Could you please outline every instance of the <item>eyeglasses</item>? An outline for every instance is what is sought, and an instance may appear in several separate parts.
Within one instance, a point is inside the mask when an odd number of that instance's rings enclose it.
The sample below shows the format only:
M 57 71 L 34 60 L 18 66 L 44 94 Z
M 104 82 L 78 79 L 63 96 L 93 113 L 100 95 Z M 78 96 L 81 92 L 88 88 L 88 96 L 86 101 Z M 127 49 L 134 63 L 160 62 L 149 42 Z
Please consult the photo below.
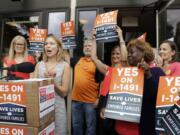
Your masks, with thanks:
M 19 46 L 25 46 L 25 44 L 19 43 L 14 43 L 14 45 Z
M 47 44 L 52 45 L 57 45 L 57 43 L 49 42 L 45 42 L 44 45 L 49 45 Z

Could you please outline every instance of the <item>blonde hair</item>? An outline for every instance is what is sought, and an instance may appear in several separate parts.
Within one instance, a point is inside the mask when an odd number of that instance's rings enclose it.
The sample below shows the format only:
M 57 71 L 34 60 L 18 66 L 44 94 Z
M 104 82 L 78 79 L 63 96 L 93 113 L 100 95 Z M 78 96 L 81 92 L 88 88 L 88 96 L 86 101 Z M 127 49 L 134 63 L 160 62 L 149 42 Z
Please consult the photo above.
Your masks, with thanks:
M 64 56 L 63 58 L 63 50 L 61 41 L 55 36 L 52 34 L 51 34 L 47 36 L 45 40 L 45 41 L 49 38 L 51 38 L 55 41 L 58 46 L 58 52 L 56 56 L 56 60 L 59 62 L 63 60 Z M 45 48 L 44 47 L 43 57 L 43 61 L 47 62 L 48 61 L 48 57 L 45 52 Z
M 11 62 L 15 57 L 15 53 L 16 55 L 15 48 L 16 47 L 14 47 L 17 41 L 23 41 L 24 45 L 24 52 L 23 57 L 24 55 L 24 61 L 26 57 L 27 59 L 28 53 L 27 42 L 25 38 L 23 36 L 19 35 L 18 35 L 14 37 L 11 42 L 9 52 L 8 58 Z

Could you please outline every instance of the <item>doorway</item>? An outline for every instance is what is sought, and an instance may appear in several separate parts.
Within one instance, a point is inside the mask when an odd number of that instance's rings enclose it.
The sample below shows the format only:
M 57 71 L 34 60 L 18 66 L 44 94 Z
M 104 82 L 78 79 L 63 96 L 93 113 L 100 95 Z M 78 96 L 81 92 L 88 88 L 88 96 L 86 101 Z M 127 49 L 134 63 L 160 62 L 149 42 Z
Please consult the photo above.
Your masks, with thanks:
M 144 9 L 138 8 L 115 8 L 106 8 L 105 7 L 104 12 L 109 12 L 114 10 L 118 10 L 117 25 L 121 28 L 123 32 L 123 36 L 126 43 L 126 44 L 132 39 L 137 38 L 146 32 L 147 33 L 146 40 L 147 41 L 153 46 L 151 47 L 156 47 L 156 15 L 153 8 Z M 113 47 L 113 46 L 118 44 L 118 42 L 116 40 L 115 42 L 105 43 L 103 45 L 99 45 L 102 47 L 98 47 L 100 54 L 97 55 L 100 56 L 100 57 L 106 64 L 111 65 L 110 58 L 111 54 L 111 50 Z
M 28 42 L 29 34 L 29 28 L 36 28 L 40 27 L 41 23 L 41 17 L 40 13 L 33 13 L 31 14 L 24 14 L 10 15 L 3 15 L 2 22 L 1 39 L 1 49 L 0 47 L 1 52 L 5 52 L 4 53 L 3 55 L 7 55 L 8 53 L 11 41 L 16 35 L 21 35 L 27 39 Z

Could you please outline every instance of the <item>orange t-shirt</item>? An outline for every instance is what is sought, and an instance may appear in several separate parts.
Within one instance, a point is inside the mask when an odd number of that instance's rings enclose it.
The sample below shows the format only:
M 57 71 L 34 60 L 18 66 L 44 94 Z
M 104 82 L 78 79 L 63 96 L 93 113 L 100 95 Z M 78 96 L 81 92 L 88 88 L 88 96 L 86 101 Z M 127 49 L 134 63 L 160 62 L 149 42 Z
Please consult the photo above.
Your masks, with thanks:
M 88 103 L 93 103 L 97 100 L 98 94 L 98 88 L 99 84 L 97 82 L 96 84 L 95 77 L 96 67 L 95 65 L 90 58 L 86 58 L 84 57 L 80 59 L 76 65 L 74 71 L 74 82 L 72 94 L 72 100 L 77 101 Z
M 12 74 L 16 76 L 16 77 L 20 77 L 24 79 L 28 79 L 30 76 L 30 74 L 29 73 L 15 72 L 9 72 Z M 6 67 L 10 67 L 12 65 L 17 64 L 15 60 L 11 61 L 8 60 L 8 57 L 5 57 L 3 62 L 8 66 Z M 34 58 L 30 55 L 29 54 L 25 60 L 25 62 L 30 62 L 34 64 L 35 64 L 35 62 Z

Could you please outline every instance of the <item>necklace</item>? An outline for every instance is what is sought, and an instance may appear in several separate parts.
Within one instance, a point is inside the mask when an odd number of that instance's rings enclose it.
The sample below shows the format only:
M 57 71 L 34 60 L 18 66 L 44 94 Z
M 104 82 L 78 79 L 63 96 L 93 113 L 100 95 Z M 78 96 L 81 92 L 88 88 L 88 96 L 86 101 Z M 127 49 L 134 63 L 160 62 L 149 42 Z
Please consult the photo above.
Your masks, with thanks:
M 56 67 L 58 63 L 57 62 L 55 63 L 45 63 L 46 68 L 47 72 L 51 72 L 55 70 L 55 66 Z

